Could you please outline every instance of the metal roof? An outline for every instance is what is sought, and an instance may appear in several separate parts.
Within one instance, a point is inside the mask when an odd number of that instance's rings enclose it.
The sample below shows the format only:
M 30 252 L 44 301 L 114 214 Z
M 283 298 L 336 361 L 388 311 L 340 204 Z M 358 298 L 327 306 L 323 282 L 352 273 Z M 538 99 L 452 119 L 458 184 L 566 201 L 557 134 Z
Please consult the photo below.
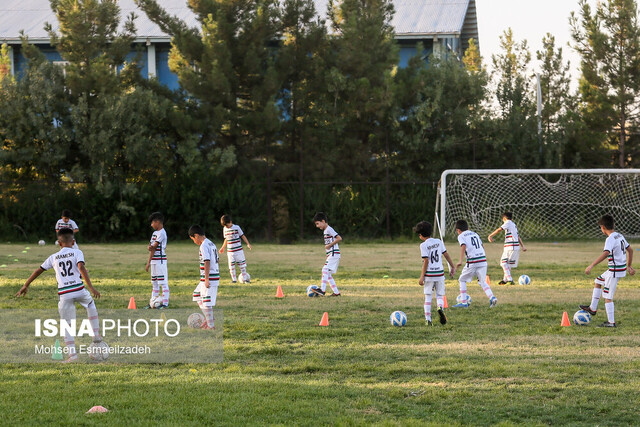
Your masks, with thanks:
M 477 24 L 475 18 L 475 0 L 394 0 L 395 14 L 392 22 L 397 38 L 422 36 L 449 35 L 460 36 L 467 17 L 467 28 L 469 21 L 467 14 L 469 9 L 473 14 L 471 21 L 476 26 L 475 31 L 477 38 Z M 20 30 L 24 30 L 32 42 L 46 42 L 49 38 L 44 29 L 45 22 L 50 22 L 56 29 L 57 21 L 50 7 L 49 0 L 0 0 L 0 41 L 14 42 L 18 40 Z M 168 41 L 169 37 L 165 34 L 140 10 L 136 6 L 133 0 L 118 0 L 123 17 L 135 11 L 138 40 L 148 39 Z M 182 19 L 190 26 L 195 27 L 199 26 L 197 19 L 186 4 L 187 0 L 159 0 L 159 2 L 169 13 Z M 329 0 L 314 0 L 319 15 L 325 18 Z

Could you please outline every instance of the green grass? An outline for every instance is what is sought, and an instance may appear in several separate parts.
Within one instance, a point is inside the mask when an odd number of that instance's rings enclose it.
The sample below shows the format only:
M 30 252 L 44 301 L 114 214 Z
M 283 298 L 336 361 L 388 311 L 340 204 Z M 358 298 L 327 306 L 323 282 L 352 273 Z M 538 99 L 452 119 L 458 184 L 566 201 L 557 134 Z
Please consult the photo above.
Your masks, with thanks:
M 448 309 L 449 324 L 428 329 L 423 323 L 423 290 L 417 284 L 421 261 L 417 241 L 411 244 L 342 244 L 343 259 L 336 280 L 344 296 L 338 299 L 305 297 L 306 286 L 318 282 L 324 252 L 321 245 L 257 245 L 247 255 L 252 285 L 230 285 L 224 255 L 218 307 L 224 309 L 224 364 L 100 365 L 0 364 L 0 424 L 147 425 L 267 424 L 410 425 L 481 425 L 544 424 L 637 425 L 640 394 L 640 275 L 623 279 L 615 295 L 617 330 L 588 327 L 559 327 L 563 310 L 572 315 L 578 304 L 590 301 L 593 277 L 605 267 L 600 265 L 589 278 L 582 271 L 602 251 L 602 243 L 530 243 L 515 274 L 529 274 L 534 282 L 529 286 L 497 287 L 501 272 L 497 264 L 502 245 L 486 245 L 491 262 L 489 272 L 499 304 L 490 310 L 485 296 L 475 282 L 468 286 L 474 302 L 469 310 Z M 146 244 L 82 245 L 94 285 L 103 293 L 97 308 L 125 308 L 131 295 L 142 305 L 151 289 L 144 267 Z M 0 264 L 0 308 L 54 308 L 57 303 L 53 274 L 47 272 L 34 284 L 25 300 L 12 298 L 23 282 L 54 248 L 33 246 L 23 255 L 24 245 L 0 245 Z M 190 297 L 198 276 L 197 247 L 190 243 L 171 243 L 168 248 L 172 307 L 195 307 Z M 389 313 L 403 309 L 409 318 L 406 328 L 390 327 Z M 458 290 L 456 281 L 447 279 L 448 302 L 453 303 Z M 95 404 L 111 409 L 107 414 L 84 415 Z M 317 326 L 323 312 L 329 311 L 330 327 Z M 603 302 L 593 324 L 605 321 Z M 283 285 L 285 299 L 274 298 L 277 285 Z M 448 244 L 455 261 L 459 257 L 457 246 Z

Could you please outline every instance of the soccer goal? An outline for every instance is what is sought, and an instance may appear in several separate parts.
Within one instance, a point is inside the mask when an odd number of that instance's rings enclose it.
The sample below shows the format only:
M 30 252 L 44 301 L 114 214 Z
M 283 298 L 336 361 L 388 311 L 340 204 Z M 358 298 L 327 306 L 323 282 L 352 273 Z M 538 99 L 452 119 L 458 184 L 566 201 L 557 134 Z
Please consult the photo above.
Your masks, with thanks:
M 600 237 L 601 233 L 597 223 L 600 216 L 607 213 L 613 215 L 617 230 L 629 238 L 640 236 L 640 169 L 549 169 L 513 170 L 486 169 L 482 170 L 446 170 L 441 175 L 436 203 L 436 222 L 442 237 L 454 235 L 454 222 L 459 219 L 467 220 L 471 229 L 483 236 L 487 235 L 501 224 L 501 214 L 505 211 L 512 211 L 520 233 L 525 238 L 555 239 L 572 238 L 583 239 Z

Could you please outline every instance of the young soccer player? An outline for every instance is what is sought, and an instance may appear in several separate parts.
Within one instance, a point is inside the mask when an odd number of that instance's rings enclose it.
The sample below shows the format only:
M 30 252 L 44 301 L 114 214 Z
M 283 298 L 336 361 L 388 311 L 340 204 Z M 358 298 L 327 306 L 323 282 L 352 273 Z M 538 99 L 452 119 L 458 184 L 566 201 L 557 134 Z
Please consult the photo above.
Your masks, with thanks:
M 227 248 L 228 265 L 231 277 L 233 283 L 237 283 L 236 272 L 236 264 L 240 269 L 243 283 L 250 283 L 250 279 L 246 269 L 246 261 L 242 245 L 241 238 L 245 242 L 250 251 L 252 247 L 247 238 L 240 227 L 232 222 L 230 215 L 223 215 L 221 218 L 221 223 L 223 230 L 224 241 L 219 251 L 222 255 Z
M 73 230 L 74 236 L 79 230 L 77 224 L 71 218 L 71 210 L 66 209 L 61 212 L 61 217 L 56 223 L 55 228 L 56 234 L 60 230 L 65 229 L 69 229 Z M 74 243 L 73 249 L 79 249 L 76 241 Z M 58 244 L 58 241 L 55 242 Z
M 481 240 L 478 234 L 468 229 L 468 223 L 464 220 L 458 220 L 455 225 L 456 231 L 458 235 L 458 239 L 461 249 L 460 261 L 456 266 L 456 270 L 461 266 L 466 256 L 466 264 L 459 277 L 460 294 L 462 302 L 452 306 L 458 308 L 468 308 L 467 281 L 472 280 L 475 275 L 478 279 L 478 282 L 489 299 L 489 307 L 492 308 L 497 304 L 497 299 L 493 294 L 489 286 L 486 282 L 487 263 L 484 248 Z
M 622 234 L 619 233 L 614 230 L 614 218 L 610 215 L 603 215 L 598 222 L 598 224 L 603 234 L 607 236 L 604 247 L 603 253 L 585 269 L 585 274 L 589 275 L 592 269 L 606 258 L 608 258 L 608 269 L 602 274 L 595 279 L 595 283 L 592 295 L 592 300 L 590 305 L 580 305 L 579 307 L 594 316 L 596 315 L 600 297 L 604 294 L 605 302 L 605 307 L 607 315 L 607 321 L 598 326 L 603 327 L 616 327 L 613 298 L 617 287 L 618 280 L 626 275 L 627 271 L 630 275 L 634 275 L 635 271 L 632 267 L 633 250 Z
M 419 281 L 419 285 L 424 287 L 425 300 L 424 305 L 425 318 L 427 326 L 432 326 L 431 311 L 431 307 L 434 288 L 436 292 L 437 312 L 439 316 L 440 323 L 444 325 L 448 322 L 443 310 L 445 291 L 445 275 L 442 260 L 443 256 L 447 261 L 450 267 L 450 275 L 453 277 L 455 270 L 454 264 L 446 249 L 445 245 L 440 239 L 432 238 L 433 227 L 429 222 L 423 221 L 417 224 L 414 228 L 414 232 L 418 233 L 419 237 L 422 241 L 420 248 L 423 264 L 421 274 Z
M 150 242 L 148 246 L 149 257 L 145 267 L 145 271 L 151 271 L 152 295 L 149 303 L 144 309 L 155 308 L 151 305 L 160 294 L 160 285 L 162 288 L 162 305 L 157 309 L 164 309 L 168 307 L 170 294 L 168 282 L 168 273 L 166 251 L 167 239 L 167 235 L 163 225 L 164 221 L 163 215 L 159 212 L 153 212 L 149 218 L 150 225 L 153 231 Z
M 340 261 L 340 251 L 338 243 L 342 241 L 342 237 L 327 223 L 327 217 L 324 213 L 320 212 L 315 214 L 313 220 L 317 228 L 323 231 L 324 242 L 326 254 L 326 260 L 322 270 L 321 289 L 313 289 L 313 292 L 320 296 L 324 296 L 325 294 L 327 283 L 329 283 L 333 292 L 329 297 L 337 297 L 341 295 L 333 276 L 337 271 Z
M 516 226 L 512 219 L 512 212 L 504 212 L 502 216 L 503 225 L 491 233 L 488 237 L 488 242 L 493 242 L 493 238 L 503 230 L 505 231 L 505 237 L 504 248 L 500 263 L 503 270 L 503 279 L 497 284 L 502 285 L 514 285 L 513 279 L 511 273 L 511 269 L 517 268 L 520 252 L 520 250 L 527 251 L 520 237 Z
M 217 248 L 206 236 L 202 227 L 198 225 L 192 225 L 188 232 L 192 241 L 199 246 L 200 277 L 200 281 L 193 293 L 193 300 L 197 303 L 204 315 L 206 320 L 202 327 L 204 329 L 215 329 L 213 308 L 216 303 L 219 280 L 219 260 Z
M 89 275 L 86 269 L 83 253 L 78 249 L 74 249 L 74 234 L 72 228 L 63 228 L 57 232 L 60 251 L 48 257 L 39 268 L 34 271 L 15 296 L 19 297 L 26 294 L 31 283 L 45 271 L 54 268 L 58 285 L 58 291 L 59 299 L 58 306 L 61 319 L 70 322 L 76 319 L 76 313 L 75 302 L 80 304 L 85 308 L 93 330 L 93 341 L 98 342 L 102 341 L 99 329 L 98 313 L 92 296 L 99 299 L 100 294 L 92 285 Z M 74 337 L 67 332 L 64 339 L 69 356 L 65 361 L 66 363 L 78 361 Z M 86 284 L 86 288 L 82 281 L 83 277 Z M 90 290 L 91 294 L 86 289 Z

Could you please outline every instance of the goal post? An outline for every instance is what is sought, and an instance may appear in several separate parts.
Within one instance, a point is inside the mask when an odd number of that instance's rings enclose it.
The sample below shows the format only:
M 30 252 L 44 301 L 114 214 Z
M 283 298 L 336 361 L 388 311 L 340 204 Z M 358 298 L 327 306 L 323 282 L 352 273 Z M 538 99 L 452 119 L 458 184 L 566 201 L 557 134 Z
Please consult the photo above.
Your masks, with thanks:
M 629 238 L 640 237 L 640 169 L 478 169 L 472 170 L 444 170 L 439 183 L 436 204 L 435 223 L 442 238 L 454 234 L 454 222 L 459 219 L 467 220 L 471 229 L 484 237 L 501 225 L 501 214 L 506 211 L 512 211 L 520 233 L 524 238 L 543 239 L 592 239 L 602 236 L 596 221 L 604 214 L 613 214 L 617 230 Z

